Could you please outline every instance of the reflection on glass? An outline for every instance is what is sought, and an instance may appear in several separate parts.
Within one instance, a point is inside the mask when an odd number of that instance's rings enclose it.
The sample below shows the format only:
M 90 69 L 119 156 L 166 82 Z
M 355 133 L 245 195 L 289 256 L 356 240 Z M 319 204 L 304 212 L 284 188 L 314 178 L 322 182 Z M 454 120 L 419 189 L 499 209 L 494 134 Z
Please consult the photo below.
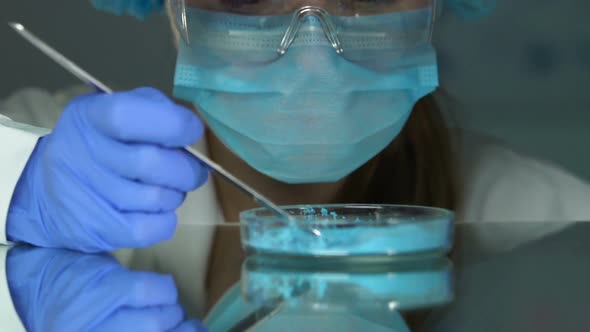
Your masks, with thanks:
M 122 266 L 110 255 L 92 255 L 57 249 L 46 249 L 21 246 L 10 249 L 6 267 L 9 287 L 15 309 L 27 331 L 153 331 L 155 326 L 166 331 L 176 329 L 184 331 L 204 331 L 202 325 L 195 321 L 184 321 L 183 309 L 177 302 L 178 291 L 171 276 L 148 272 L 132 271 Z M 3 302 L 3 306 L 10 305 Z
M 441 257 L 421 260 L 384 263 L 362 263 L 348 264 L 342 261 L 329 261 L 314 259 L 287 260 L 268 256 L 250 256 L 243 265 L 241 283 L 231 288 L 211 312 L 206 321 L 210 331 L 352 331 L 410 331 L 403 317 L 404 313 L 414 310 L 433 307 L 448 303 L 453 299 L 451 274 L 452 266 L 449 260 Z

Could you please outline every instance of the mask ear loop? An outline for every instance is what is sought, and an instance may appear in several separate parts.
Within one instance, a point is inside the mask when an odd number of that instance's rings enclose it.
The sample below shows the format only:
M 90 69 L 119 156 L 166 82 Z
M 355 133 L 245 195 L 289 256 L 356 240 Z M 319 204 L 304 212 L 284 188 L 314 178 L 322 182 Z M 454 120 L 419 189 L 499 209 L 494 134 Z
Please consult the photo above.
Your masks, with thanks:
M 291 22 L 282 39 L 277 51 L 280 56 L 284 55 L 295 39 L 301 25 L 303 18 L 308 15 L 314 15 L 318 16 L 326 37 L 338 54 L 343 54 L 343 49 L 337 33 L 336 28 L 332 21 L 328 12 L 323 8 L 312 6 L 306 6 L 297 10 L 293 15 Z
M 186 9 L 186 5 L 185 0 L 170 0 L 171 9 L 174 16 L 175 22 L 176 27 L 178 32 L 187 45 L 191 44 L 190 43 L 188 32 L 188 27 Z

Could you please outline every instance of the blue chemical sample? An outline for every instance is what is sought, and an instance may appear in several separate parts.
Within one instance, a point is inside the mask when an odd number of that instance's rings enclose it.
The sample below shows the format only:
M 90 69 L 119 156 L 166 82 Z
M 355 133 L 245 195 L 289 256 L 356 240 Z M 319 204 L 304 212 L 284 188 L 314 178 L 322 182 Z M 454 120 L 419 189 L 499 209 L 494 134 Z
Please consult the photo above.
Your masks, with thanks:
M 313 221 L 315 217 L 316 213 L 314 209 L 310 207 L 303 209 L 303 215 L 307 216 L 306 219 L 308 221 Z
M 266 227 L 264 223 L 260 223 L 255 227 L 246 228 L 248 235 L 244 245 L 249 248 L 259 252 L 300 256 L 315 256 L 398 255 L 434 251 L 445 251 L 450 248 L 452 233 L 452 218 L 436 218 L 418 219 L 408 216 L 385 218 L 381 215 L 377 221 L 375 216 L 357 217 L 348 222 L 344 216 L 323 207 L 318 214 L 314 208 L 301 208 L 301 214 L 294 223 L 270 227 Z M 313 229 L 315 233 L 309 232 L 305 227 Z

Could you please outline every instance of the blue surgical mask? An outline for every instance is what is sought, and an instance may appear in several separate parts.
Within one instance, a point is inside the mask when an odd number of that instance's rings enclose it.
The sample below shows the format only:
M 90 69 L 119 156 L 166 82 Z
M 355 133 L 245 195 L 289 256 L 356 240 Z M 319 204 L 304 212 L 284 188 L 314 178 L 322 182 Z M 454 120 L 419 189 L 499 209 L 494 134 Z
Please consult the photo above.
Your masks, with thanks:
M 334 17 L 331 23 L 337 29 L 342 27 L 354 31 L 342 38 L 344 54 L 338 54 L 325 34 L 325 23 L 313 15 L 306 16 L 300 23 L 296 36 L 286 53 L 280 57 L 270 58 L 292 16 L 246 16 L 192 9 L 186 13 L 193 24 L 189 25 L 190 44 L 181 43 L 175 77 L 174 96 L 194 103 L 209 126 L 225 145 L 256 170 L 275 179 L 288 183 L 334 182 L 347 176 L 381 151 L 399 134 L 416 102 L 438 86 L 436 53 L 424 31 L 413 31 L 413 27 L 432 19 L 432 10 L 419 10 L 361 17 Z M 399 33 L 383 35 L 374 33 L 375 28 Z

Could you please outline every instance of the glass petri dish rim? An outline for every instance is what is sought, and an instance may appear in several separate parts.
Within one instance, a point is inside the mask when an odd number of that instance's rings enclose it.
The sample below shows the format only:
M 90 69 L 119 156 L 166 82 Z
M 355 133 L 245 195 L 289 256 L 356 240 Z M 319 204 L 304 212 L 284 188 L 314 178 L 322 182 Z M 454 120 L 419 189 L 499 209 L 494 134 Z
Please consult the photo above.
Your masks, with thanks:
M 332 218 L 329 214 L 323 217 L 320 213 L 312 214 L 293 214 L 292 211 L 301 211 L 312 208 L 318 212 L 325 208 L 330 214 L 330 210 L 360 210 L 365 209 L 370 212 L 377 212 L 382 211 L 383 215 L 381 219 L 367 221 L 363 219 L 362 226 L 369 226 L 374 223 L 382 227 L 384 223 L 393 225 L 405 222 L 424 222 L 440 220 L 454 220 L 455 216 L 454 212 L 450 210 L 442 208 L 419 205 L 395 204 L 375 204 L 353 203 L 347 203 L 343 204 L 311 204 L 289 205 L 281 205 L 280 208 L 284 210 L 292 216 L 297 223 L 308 223 L 316 220 L 305 220 L 310 216 Z M 240 212 L 240 222 L 243 226 L 247 226 L 248 222 L 255 221 L 259 222 L 268 218 L 269 221 L 279 221 L 280 219 L 269 210 L 263 207 L 259 207 Z M 355 219 L 337 219 L 338 225 L 356 224 Z M 411 215 L 413 214 L 391 216 L 395 211 L 400 212 L 404 210 L 424 213 Z M 408 221 L 403 219 L 408 217 Z

